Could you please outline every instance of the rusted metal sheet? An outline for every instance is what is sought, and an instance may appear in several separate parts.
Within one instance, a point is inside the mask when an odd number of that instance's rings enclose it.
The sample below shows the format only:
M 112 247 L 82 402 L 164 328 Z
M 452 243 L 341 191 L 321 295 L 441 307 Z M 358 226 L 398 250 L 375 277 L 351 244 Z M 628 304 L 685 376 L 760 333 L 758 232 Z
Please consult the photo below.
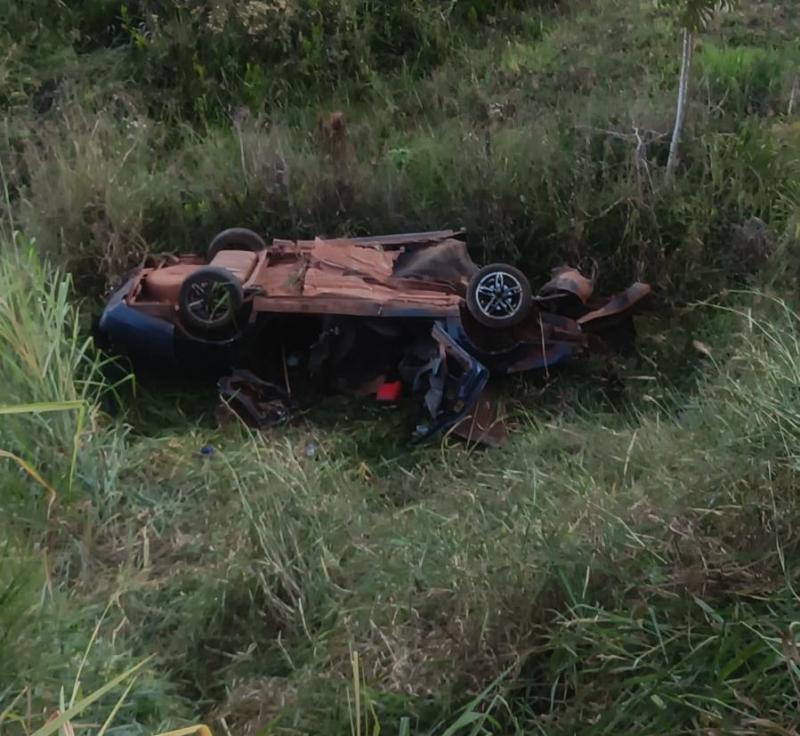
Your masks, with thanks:
M 345 297 L 358 298 L 375 302 L 386 303 L 390 302 L 405 303 L 411 306 L 416 304 L 437 307 L 456 307 L 462 302 L 460 295 L 442 290 L 426 289 L 415 284 L 403 289 L 403 283 L 390 282 L 367 279 L 358 274 L 332 273 L 325 269 L 311 266 L 305 273 L 303 295 L 307 297 Z
M 463 235 L 465 231 L 463 230 L 449 230 L 383 235 L 348 238 L 349 242 L 359 244 L 374 245 L 384 247 L 397 247 L 405 245 L 426 244 L 439 242 L 455 238 L 460 235 Z
M 356 274 L 380 281 L 387 281 L 393 275 L 394 265 L 398 255 L 398 251 L 390 251 L 377 248 L 358 246 L 345 239 L 327 241 L 317 238 L 308 256 L 311 268 L 322 270 L 329 267 L 332 271 L 350 274 Z
M 647 284 L 637 282 L 621 293 L 610 298 L 601 306 L 578 318 L 577 322 L 581 326 L 585 326 L 593 322 L 619 316 L 625 313 L 630 313 L 633 308 L 652 293 L 652 288 Z
M 305 294 L 297 296 L 255 297 L 252 304 L 259 312 L 276 314 L 289 313 L 316 315 L 335 314 L 345 316 L 386 317 L 426 317 L 441 318 L 459 315 L 459 304 L 448 300 L 442 303 L 431 303 L 422 298 L 407 300 L 388 298 L 384 301 L 365 297 L 363 291 L 361 296 L 329 294 L 322 291 L 317 295 Z M 377 290 L 371 293 L 376 294 Z
M 511 374 L 536 370 L 548 370 L 563 363 L 577 354 L 582 346 L 581 342 L 555 341 L 547 341 L 544 346 L 531 343 L 527 345 L 523 355 L 507 367 L 507 373 Z
M 501 409 L 501 403 L 498 398 L 493 392 L 487 389 L 481 394 L 476 402 L 463 419 L 452 428 L 452 434 L 464 440 L 470 444 L 481 444 L 493 447 L 502 446 L 509 438 L 509 430 Z
M 541 288 L 540 295 L 544 297 L 552 297 L 564 294 L 570 294 L 576 297 L 585 305 L 592 297 L 594 290 L 594 284 L 592 280 L 586 277 L 575 268 L 564 266 L 552 269 L 551 280 Z

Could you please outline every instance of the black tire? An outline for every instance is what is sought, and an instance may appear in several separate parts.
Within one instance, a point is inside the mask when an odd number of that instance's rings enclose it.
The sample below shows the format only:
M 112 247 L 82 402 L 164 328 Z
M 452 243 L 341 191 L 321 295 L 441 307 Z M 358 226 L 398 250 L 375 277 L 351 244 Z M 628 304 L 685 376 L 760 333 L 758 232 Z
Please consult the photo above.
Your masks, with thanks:
M 243 290 L 240 282 L 233 274 L 224 268 L 212 267 L 203 267 L 194 272 L 184 280 L 179 295 L 179 313 L 182 322 L 189 332 L 201 336 L 216 335 L 234 325 L 242 310 L 244 299 Z
M 225 250 L 241 250 L 254 252 L 258 252 L 267 248 L 267 244 L 258 234 L 251 230 L 244 228 L 231 228 L 221 232 L 214 238 L 209 246 L 207 253 L 207 259 L 210 263 L 218 253 Z
M 532 291 L 527 277 L 518 269 L 512 266 L 500 263 L 484 266 L 471 278 L 467 290 L 466 301 L 469 312 L 477 322 L 485 326 L 498 329 L 508 328 L 521 323 L 529 314 L 532 303 Z

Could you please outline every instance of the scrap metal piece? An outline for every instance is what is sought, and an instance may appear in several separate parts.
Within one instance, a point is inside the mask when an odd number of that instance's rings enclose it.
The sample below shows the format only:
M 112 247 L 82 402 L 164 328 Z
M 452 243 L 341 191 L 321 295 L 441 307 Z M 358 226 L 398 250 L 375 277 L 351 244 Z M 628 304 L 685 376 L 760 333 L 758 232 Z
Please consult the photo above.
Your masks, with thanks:
M 423 248 L 408 249 L 396 258 L 393 274 L 394 278 L 432 280 L 441 283 L 451 282 L 466 285 L 479 268 L 470 258 L 466 245 L 463 241 L 451 238 Z
M 580 343 L 565 341 L 553 342 L 549 341 L 544 346 L 533 344 L 529 345 L 525 354 L 507 367 L 506 372 L 510 374 L 542 369 L 546 371 L 565 362 L 578 353 L 582 346 Z
M 451 433 L 469 443 L 481 444 L 493 447 L 503 446 L 509 437 L 509 430 L 504 418 L 501 413 L 498 400 L 491 391 L 487 388 L 460 422 L 453 426 Z
M 293 405 L 285 390 L 275 384 L 265 381 L 248 370 L 235 370 L 231 375 L 223 377 L 218 383 L 218 390 L 221 398 L 225 405 L 236 413 L 246 424 L 260 429 L 285 423 L 291 418 Z
M 594 284 L 592 280 L 586 277 L 577 269 L 566 266 L 560 266 L 551 271 L 552 279 L 544 285 L 539 292 L 541 297 L 550 298 L 569 294 L 579 299 L 582 304 L 586 304 L 592 296 L 594 291 Z
M 489 378 L 489 369 L 459 345 L 445 330 L 440 323 L 434 323 L 431 333 L 439 348 L 439 360 L 434 362 L 434 367 L 429 376 L 430 387 L 425 397 L 425 406 L 434 421 L 418 433 L 418 439 L 425 440 L 447 431 L 464 420 L 471 412 L 487 385 Z
M 372 245 L 384 247 L 397 247 L 406 245 L 425 244 L 444 240 L 457 237 L 464 234 L 465 230 L 447 230 L 383 235 L 349 238 L 350 242 L 362 245 Z
M 615 317 L 628 313 L 638 304 L 652 293 L 652 289 L 648 284 L 637 282 L 623 292 L 608 299 L 606 303 L 578 318 L 577 322 L 582 327 L 597 321 Z

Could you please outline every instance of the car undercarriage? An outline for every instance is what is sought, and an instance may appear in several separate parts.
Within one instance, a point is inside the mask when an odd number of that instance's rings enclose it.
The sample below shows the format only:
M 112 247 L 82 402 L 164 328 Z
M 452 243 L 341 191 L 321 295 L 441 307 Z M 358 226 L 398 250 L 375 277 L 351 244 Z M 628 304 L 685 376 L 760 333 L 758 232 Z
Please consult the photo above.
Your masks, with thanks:
M 492 377 L 553 368 L 588 351 L 631 346 L 634 335 L 632 314 L 650 293 L 650 287 L 638 282 L 613 297 L 596 297 L 593 281 L 570 267 L 555 269 L 549 282 L 534 295 L 526 276 L 512 265 L 497 263 L 479 268 L 471 259 L 460 233 L 449 231 L 307 241 L 276 240 L 269 246 L 254 232 L 237 228 L 222 232 L 211 244 L 206 255 L 149 257 L 110 298 L 98 325 L 98 338 L 110 352 L 128 356 L 135 368 L 159 372 L 204 372 L 218 377 L 217 389 L 224 404 L 251 426 L 263 427 L 288 421 L 298 410 L 331 393 L 342 392 L 393 402 L 408 394 L 420 397 L 423 417 L 415 425 L 415 438 L 422 440 L 450 432 L 492 445 L 501 442 L 507 434 L 486 390 Z

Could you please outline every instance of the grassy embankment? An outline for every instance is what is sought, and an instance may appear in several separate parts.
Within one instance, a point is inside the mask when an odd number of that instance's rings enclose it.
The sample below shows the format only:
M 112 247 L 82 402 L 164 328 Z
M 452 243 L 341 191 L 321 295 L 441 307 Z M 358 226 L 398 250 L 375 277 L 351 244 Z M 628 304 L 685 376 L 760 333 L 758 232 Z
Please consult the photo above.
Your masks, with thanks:
M 793 733 L 797 727 L 798 675 L 796 566 L 800 348 L 795 288 L 798 191 L 797 9 L 761 3 L 721 17 L 699 43 L 684 165 L 674 190 L 660 186 L 677 76 L 678 31 L 670 18 L 645 3 L 598 1 L 522 10 L 509 3 L 466 3 L 448 17 L 438 3 L 319 4 L 314 12 L 258 1 L 194 16 L 148 3 L 63 5 L 0 2 L 3 209 L 0 269 L 0 405 L 46 403 L 49 410 L 0 415 L 0 582 L 0 730 L 34 731 L 61 702 L 88 693 L 153 653 L 115 714 L 116 733 L 148 733 L 205 718 L 220 733 L 365 733 L 379 724 L 382 733 Z M 237 427 L 215 430 L 206 409 L 184 396 L 155 397 L 128 384 L 110 387 L 84 333 L 97 292 L 146 248 L 190 249 L 234 222 L 283 236 L 467 225 L 476 258 L 514 257 L 537 279 L 562 260 L 596 260 L 608 287 L 638 276 L 655 282 L 660 316 L 646 322 L 639 355 L 623 363 L 592 365 L 508 391 L 519 430 L 507 449 L 487 453 L 451 444 L 407 452 L 396 416 L 337 402 L 290 429 L 255 438 Z M 332 157 L 316 120 L 333 109 L 345 110 L 348 134 L 346 154 Z M 76 731 L 104 723 L 127 682 L 72 721 Z M 114 391 L 130 406 L 122 417 L 104 413 Z M 206 443 L 218 450 L 210 460 L 197 455 Z

